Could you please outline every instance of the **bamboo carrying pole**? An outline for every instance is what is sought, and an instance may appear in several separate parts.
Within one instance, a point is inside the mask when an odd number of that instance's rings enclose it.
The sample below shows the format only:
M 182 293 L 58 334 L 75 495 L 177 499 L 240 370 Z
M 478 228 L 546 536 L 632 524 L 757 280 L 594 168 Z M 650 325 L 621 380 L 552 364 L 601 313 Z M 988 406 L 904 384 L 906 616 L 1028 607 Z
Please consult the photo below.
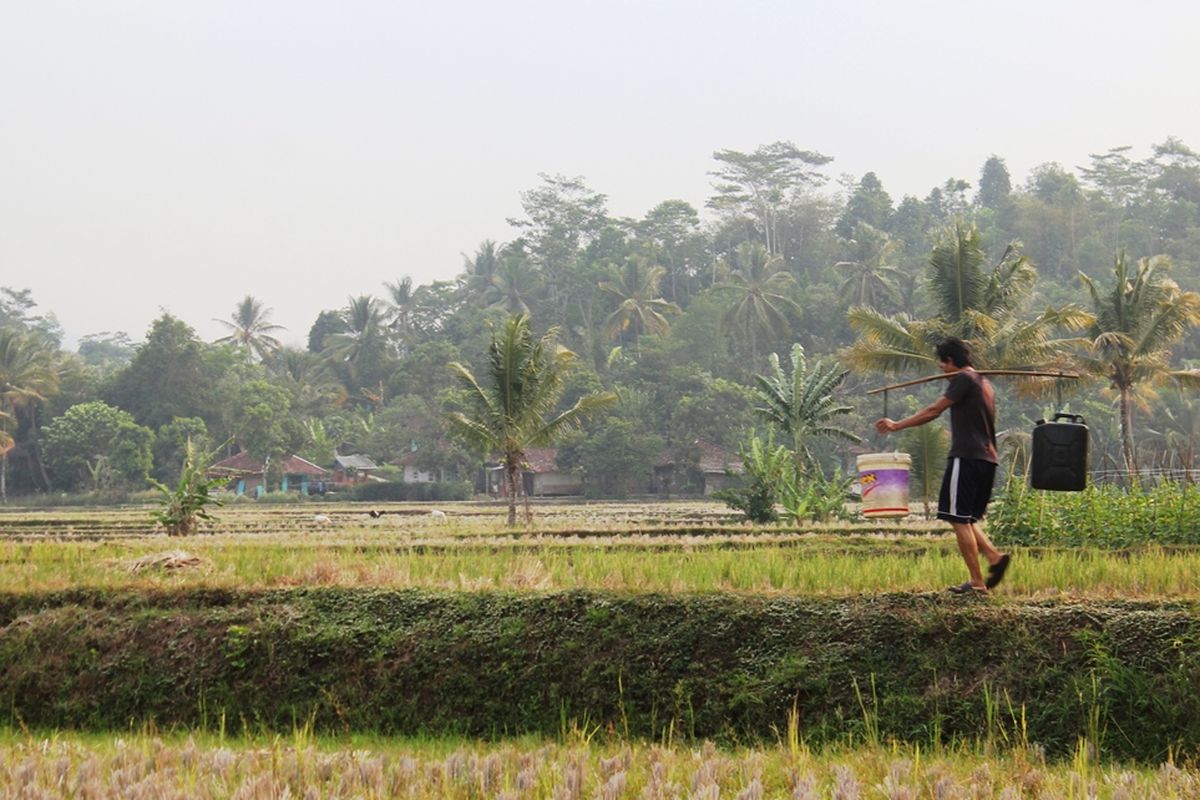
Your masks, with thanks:
M 1012 370 L 974 370 L 977 374 L 986 375 L 1031 377 L 1048 377 L 1058 379 L 1077 379 L 1081 376 L 1075 373 L 1056 371 Z M 866 394 L 870 395 L 884 393 L 884 405 L 883 416 L 888 417 L 888 392 L 892 390 L 953 377 L 961 372 L 960 369 L 955 371 L 911 380 L 867 391 Z M 1060 388 L 1058 403 L 1061 407 L 1061 390 Z

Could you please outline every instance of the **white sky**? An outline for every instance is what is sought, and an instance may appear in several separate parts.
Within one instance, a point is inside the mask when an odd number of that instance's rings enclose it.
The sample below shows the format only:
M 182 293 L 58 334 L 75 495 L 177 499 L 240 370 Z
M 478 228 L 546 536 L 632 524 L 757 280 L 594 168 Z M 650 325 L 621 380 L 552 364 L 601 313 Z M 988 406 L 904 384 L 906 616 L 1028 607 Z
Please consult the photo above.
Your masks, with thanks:
M 538 184 L 538 172 L 582 175 L 618 215 L 640 216 L 663 199 L 682 198 L 703 209 L 716 149 L 748 150 L 782 138 L 835 157 L 830 176 L 875 170 L 892 196 L 922 195 L 951 175 L 974 181 L 989 154 L 1004 157 L 1017 183 L 1042 161 L 1082 165 L 1091 153 L 1130 143 L 1139 157 L 1171 134 L 1199 148 L 1200 5 L 1188 0 L 991 2 L 751 0 L 404 2 L 268 0 L 0 0 L 0 285 L 31 289 L 41 308 L 55 312 L 72 342 L 84 334 L 121 329 L 137 340 L 164 308 L 210 339 L 221 334 L 212 317 L 226 317 L 248 292 L 267 303 L 290 343 L 302 344 L 317 313 L 407 274 L 419 283 L 452 277 L 481 240 L 512 238 L 505 218 L 520 215 L 519 193 Z

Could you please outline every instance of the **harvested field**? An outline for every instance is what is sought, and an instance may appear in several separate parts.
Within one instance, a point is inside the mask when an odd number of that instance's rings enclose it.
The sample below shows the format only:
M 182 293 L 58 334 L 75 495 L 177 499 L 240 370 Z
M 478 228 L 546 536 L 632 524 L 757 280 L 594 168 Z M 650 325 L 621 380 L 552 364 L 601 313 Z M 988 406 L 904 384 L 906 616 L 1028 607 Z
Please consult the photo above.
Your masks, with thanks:
M 315 739 L 302 731 L 290 737 L 228 740 L 203 735 L 186 737 L 140 733 L 99 741 L 66 735 L 48 737 L 12 736 L 0 742 L 0 795 L 16 797 L 186 797 L 190 800 L 236 797 L 412 798 L 416 800 L 561 797 L 623 798 L 727 797 L 754 800 L 765 797 L 816 798 L 885 797 L 889 798 L 1082 797 L 1110 800 L 1194 798 L 1200 793 L 1198 773 L 1168 762 L 1152 766 L 1095 763 L 1085 752 L 1067 762 L 1048 762 L 1034 746 L 998 752 L 986 744 L 931 749 L 866 745 L 815 750 L 782 742 L 776 748 L 723 750 L 707 743 L 693 747 L 603 741 L 581 730 L 559 742 L 519 740 L 504 744 L 464 741 Z

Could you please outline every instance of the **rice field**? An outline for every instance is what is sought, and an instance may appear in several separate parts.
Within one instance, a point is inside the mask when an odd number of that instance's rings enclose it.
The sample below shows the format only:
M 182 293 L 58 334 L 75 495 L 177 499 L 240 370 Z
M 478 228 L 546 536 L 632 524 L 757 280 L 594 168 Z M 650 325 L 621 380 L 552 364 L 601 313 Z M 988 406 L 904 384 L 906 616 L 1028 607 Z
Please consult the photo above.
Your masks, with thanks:
M 640 798 L 651 800 L 679 798 L 757 800 L 768 798 L 867 800 L 1066 798 L 1128 800 L 1200 798 L 1200 774 L 1170 761 L 1154 767 L 1095 763 L 1083 744 L 1070 762 L 1048 763 L 1035 747 L 1014 747 L 998 750 L 984 743 L 926 750 L 917 747 L 861 743 L 814 751 L 793 740 L 771 748 L 722 750 L 707 742 L 690 748 L 668 743 L 606 742 L 593 731 L 575 730 L 556 742 L 520 740 L 497 743 L 438 740 L 316 740 L 300 731 L 294 737 L 234 740 L 156 735 L 144 732 L 108 737 L 0 735 L 0 796 L 24 798 L 234 798 L 272 800 L 280 798 L 548 799 L 561 800 Z
M 836 596 L 938 591 L 965 578 L 965 568 L 953 542 L 946 539 L 903 541 L 880 539 L 847 543 L 826 535 L 747 543 L 742 537 L 649 539 L 632 535 L 593 539 L 535 537 L 514 541 L 428 542 L 421 545 L 355 540 L 296 541 L 274 537 L 199 537 L 184 541 L 164 538 L 75 542 L 0 542 L 0 584 L 22 592 L 86 587 L 155 589 L 186 586 L 264 589 L 312 585 L 453 590 L 554 591 L 574 589 L 674 593 L 718 592 Z M 1200 551 L 1149 548 L 1123 552 L 1072 550 L 1014 550 L 1014 566 L 996 596 L 1026 600 L 1077 598 L 1138 598 L 1179 599 L 1200 597 Z
M 964 579 L 965 569 L 951 537 L 939 523 L 925 521 L 846 523 L 807 527 L 755 527 L 731 521 L 723 506 L 702 503 L 610 504 L 538 507 L 533 525 L 506 528 L 501 506 L 450 504 L 439 518 L 420 505 L 381 505 L 382 516 L 371 517 L 363 506 L 237 506 L 221 510 L 211 532 L 181 540 L 154 531 L 145 509 L 0 511 L 0 585 L 19 591 L 47 591 L 78 587 L 149 588 L 192 586 L 263 589 L 309 585 L 460 590 L 547 591 L 582 589 L 641 592 L 722 592 L 835 596 L 939 591 Z M 1080 548 L 1015 548 L 1014 566 L 998 596 L 1026 600 L 1073 598 L 1192 598 L 1200 596 L 1200 549 L 1148 547 L 1112 551 Z
M 146 508 L 0 510 L 0 587 L 9 592 L 32 593 L 77 588 L 150 591 L 178 587 L 248 589 L 323 586 L 467 591 L 550 592 L 577 589 L 640 593 L 727 593 L 834 597 L 937 592 L 964 579 L 965 570 L 953 541 L 940 522 L 920 520 L 758 527 L 740 523 L 719 503 L 536 505 L 533 523 L 508 529 L 502 505 L 440 503 L 438 516 L 421 504 L 234 505 L 217 511 L 219 521 L 197 537 L 169 538 L 153 528 Z M 1189 761 L 1151 765 L 1098 763 L 1084 740 L 1070 762 L 1048 762 L 1036 746 L 1020 742 L 971 741 L 948 747 L 859 741 L 812 751 L 793 732 L 781 731 L 776 747 L 718 749 L 711 744 L 628 741 L 610 731 L 590 730 L 584 720 L 555 740 L 513 739 L 485 742 L 445 739 L 318 738 L 301 729 L 294 736 L 236 740 L 195 731 L 78 734 L 0 729 L 0 797 L 144 797 L 585 798 L 840 798 L 1200 798 L 1200 775 Z M 1200 548 L 1147 546 L 1120 550 L 1015 547 L 1013 568 L 991 602 L 1200 598 Z

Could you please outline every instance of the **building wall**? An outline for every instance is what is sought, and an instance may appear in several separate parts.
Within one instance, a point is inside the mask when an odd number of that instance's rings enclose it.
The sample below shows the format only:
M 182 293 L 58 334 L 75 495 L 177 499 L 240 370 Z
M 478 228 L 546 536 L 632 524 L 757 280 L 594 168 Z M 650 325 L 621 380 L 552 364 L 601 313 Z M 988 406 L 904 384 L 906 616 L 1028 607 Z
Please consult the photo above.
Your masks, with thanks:
M 534 474 L 533 491 L 534 496 L 551 495 L 568 495 L 581 494 L 583 490 L 583 483 L 579 477 L 569 473 L 561 472 L 551 472 Z
M 429 483 L 437 481 L 437 476 L 435 472 L 431 471 L 424 471 L 412 466 L 405 466 L 403 480 L 406 483 Z

